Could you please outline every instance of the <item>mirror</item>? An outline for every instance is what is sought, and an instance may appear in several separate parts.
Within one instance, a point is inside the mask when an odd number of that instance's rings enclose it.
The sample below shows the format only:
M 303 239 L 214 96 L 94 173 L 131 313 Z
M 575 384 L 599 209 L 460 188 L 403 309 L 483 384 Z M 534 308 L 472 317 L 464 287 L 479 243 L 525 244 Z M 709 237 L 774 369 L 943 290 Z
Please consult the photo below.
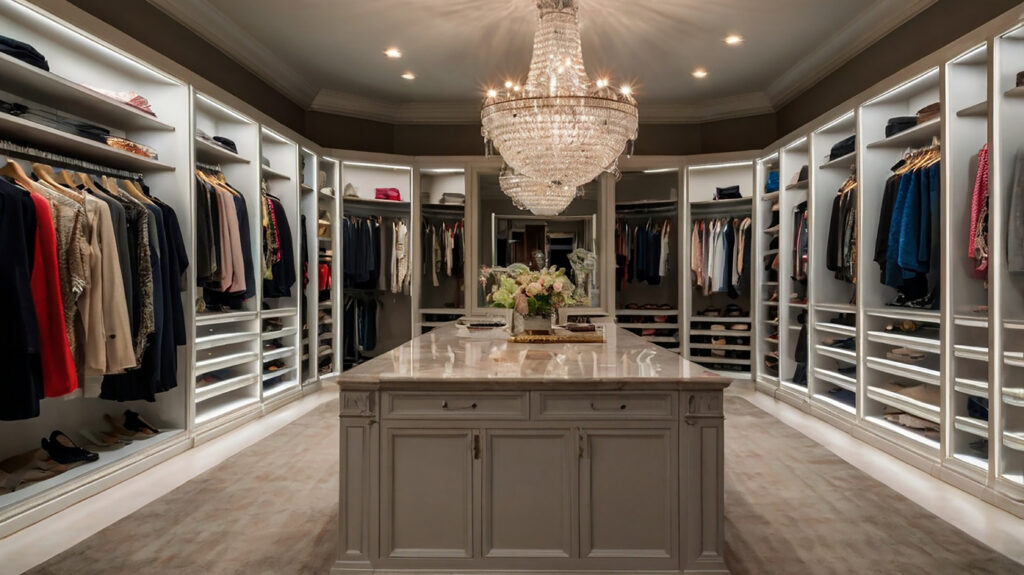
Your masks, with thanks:
M 559 216 L 538 216 L 518 208 L 500 189 L 497 173 L 478 174 L 480 238 L 479 254 L 481 266 L 503 268 L 515 263 L 521 263 L 534 270 L 550 266 L 564 268 L 571 281 L 578 287 L 576 294 L 582 300 L 581 307 L 596 307 L 600 305 L 598 284 L 597 261 L 598 244 L 597 239 L 600 183 L 596 180 L 584 187 L 584 192 Z M 480 289 L 480 305 L 486 306 L 484 291 Z

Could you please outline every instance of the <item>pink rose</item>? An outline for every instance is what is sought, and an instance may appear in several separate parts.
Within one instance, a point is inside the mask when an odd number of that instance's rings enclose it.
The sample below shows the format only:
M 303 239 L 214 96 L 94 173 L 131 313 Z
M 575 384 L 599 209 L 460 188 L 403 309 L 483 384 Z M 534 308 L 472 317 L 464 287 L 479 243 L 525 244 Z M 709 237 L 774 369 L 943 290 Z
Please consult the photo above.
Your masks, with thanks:
M 558 281 L 555 281 L 552 287 L 555 293 L 561 293 L 563 286 L 562 282 Z
M 531 296 L 535 296 L 543 290 L 543 286 L 538 282 L 534 282 L 526 286 L 526 291 L 527 295 Z

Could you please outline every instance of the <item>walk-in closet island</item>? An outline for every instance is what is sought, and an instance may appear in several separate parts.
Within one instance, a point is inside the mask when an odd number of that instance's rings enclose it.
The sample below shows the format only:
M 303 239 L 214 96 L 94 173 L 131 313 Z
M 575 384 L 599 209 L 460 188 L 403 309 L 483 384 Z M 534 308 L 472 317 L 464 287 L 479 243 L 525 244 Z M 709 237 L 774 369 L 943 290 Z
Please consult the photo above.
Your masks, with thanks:
M 335 574 L 417 573 L 471 569 L 475 573 L 492 573 L 724 572 L 723 473 L 723 390 L 731 381 L 608 322 L 602 344 L 510 343 L 507 331 L 497 329 L 492 336 L 462 337 L 454 325 L 438 328 L 344 373 L 341 378 L 340 493 L 338 558 Z

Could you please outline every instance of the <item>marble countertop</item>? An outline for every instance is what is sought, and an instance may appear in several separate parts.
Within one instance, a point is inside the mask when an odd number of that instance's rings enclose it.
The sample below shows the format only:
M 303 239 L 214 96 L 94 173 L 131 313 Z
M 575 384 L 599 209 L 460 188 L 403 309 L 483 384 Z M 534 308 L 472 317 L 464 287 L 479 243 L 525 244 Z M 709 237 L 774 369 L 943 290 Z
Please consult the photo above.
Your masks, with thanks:
M 528 388 L 595 389 L 641 388 L 648 389 L 722 389 L 732 380 L 711 371 L 623 329 L 608 325 L 605 332 L 606 343 L 600 344 L 516 344 L 507 342 L 508 332 L 500 332 L 489 338 L 463 337 L 452 323 L 415 338 L 401 346 L 343 373 L 339 380 L 342 388 L 370 387 L 379 388 L 417 388 L 416 384 L 431 383 L 431 388 L 483 386 L 507 389 L 518 384 Z

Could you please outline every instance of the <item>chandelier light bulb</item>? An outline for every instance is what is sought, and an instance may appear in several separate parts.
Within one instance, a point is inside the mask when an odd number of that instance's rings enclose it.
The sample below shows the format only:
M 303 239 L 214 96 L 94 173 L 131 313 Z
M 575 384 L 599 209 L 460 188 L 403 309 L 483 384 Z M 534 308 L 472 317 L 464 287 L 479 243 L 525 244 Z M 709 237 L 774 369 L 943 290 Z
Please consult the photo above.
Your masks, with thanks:
M 504 85 L 506 89 L 507 88 L 512 88 L 513 84 L 513 82 L 509 80 L 510 81 L 506 81 Z
M 620 90 L 622 94 L 628 96 L 632 94 L 632 90 L 631 86 L 627 85 L 622 85 L 624 86 L 621 86 Z
M 497 95 L 497 91 L 493 89 L 487 90 L 487 94 L 488 98 L 495 98 Z

